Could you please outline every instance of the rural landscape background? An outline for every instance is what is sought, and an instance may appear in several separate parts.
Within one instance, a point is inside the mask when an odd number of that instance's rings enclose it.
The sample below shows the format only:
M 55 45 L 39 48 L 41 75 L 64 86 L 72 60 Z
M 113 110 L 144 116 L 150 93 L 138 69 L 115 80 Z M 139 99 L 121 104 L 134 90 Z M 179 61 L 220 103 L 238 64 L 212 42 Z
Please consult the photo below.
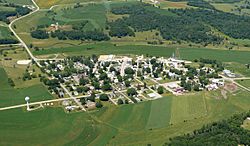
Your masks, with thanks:
M 200 145 L 204 143 L 208 145 L 227 145 L 250 144 L 250 123 L 247 119 L 250 115 L 250 1 L 246 0 L 123 0 L 0 0 L 0 130 L 0 145 L 26 146 L 31 145 L 90 145 L 94 146 L 111 145 L 151 145 L 155 146 L 164 145 Z M 192 91 L 180 96 L 175 95 L 166 91 L 161 99 L 145 101 L 134 104 L 113 105 L 107 102 L 102 102 L 102 108 L 86 111 L 67 112 L 61 104 L 61 99 L 55 94 L 51 94 L 49 86 L 40 79 L 47 75 L 38 64 L 43 61 L 50 60 L 59 60 L 77 56 L 109 55 L 110 54 L 128 56 L 134 59 L 136 55 L 143 55 L 149 57 L 163 57 L 168 58 L 175 54 L 179 59 L 193 61 L 203 58 L 218 61 L 227 69 L 240 76 L 240 80 L 230 80 L 237 85 L 236 89 L 229 91 L 224 96 L 222 89 L 210 91 L 205 90 L 198 92 Z M 29 103 L 47 104 L 42 108 L 32 111 L 27 111 L 25 97 L 30 96 Z M 30 64 L 21 65 L 16 63 L 21 60 L 31 60 Z M 222 138 L 229 138 L 223 143 L 216 143 Z M 198 62 L 191 65 L 198 67 Z

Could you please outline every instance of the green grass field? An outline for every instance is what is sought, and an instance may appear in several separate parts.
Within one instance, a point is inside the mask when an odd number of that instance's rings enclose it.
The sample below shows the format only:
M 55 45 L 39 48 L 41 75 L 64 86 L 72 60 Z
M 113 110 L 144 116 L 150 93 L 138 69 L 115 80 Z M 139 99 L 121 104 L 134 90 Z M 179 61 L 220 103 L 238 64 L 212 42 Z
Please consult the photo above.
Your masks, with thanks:
M 249 110 L 250 99 L 247 92 L 241 91 L 234 95 L 229 94 L 227 99 L 215 99 L 218 93 L 203 92 L 198 94 L 178 97 L 165 97 L 156 101 L 143 102 L 138 104 L 124 105 L 120 107 L 113 106 L 105 107 L 101 110 L 89 113 L 83 113 L 65 114 L 62 109 L 54 108 L 48 108 L 41 110 L 30 112 L 25 112 L 20 109 L 10 110 L 0 112 L 0 116 L 4 118 L 0 122 L 0 145 L 58 145 L 138 145 L 145 145 L 149 144 L 156 145 L 161 145 L 167 141 L 171 137 L 183 134 L 199 128 L 208 123 L 229 117 L 235 113 L 241 112 Z M 32 134 L 32 139 L 28 142 L 21 139 L 29 139 Z
M 60 20 L 60 21 L 68 23 L 72 22 L 75 23 L 78 21 L 80 22 L 84 20 L 88 20 L 90 22 L 88 23 L 87 23 L 84 29 L 85 30 L 92 30 L 96 29 L 98 30 L 102 30 L 105 28 L 106 22 L 106 17 L 105 6 L 102 4 L 90 4 L 82 7 L 77 8 L 73 8 L 64 10 L 61 10 L 57 12 L 58 14 L 55 18 L 57 19 L 55 20 Z
M 49 92 L 47 90 L 42 84 L 36 84 L 32 86 L 24 88 L 16 89 L 12 87 L 8 84 L 8 77 L 4 69 L 0 67 L 0 107 L 13 106 L 11 105 L 23 104 L 25 103 L 24 99 L 27 95 L 28 96 L 31 98 L 31 102 L 44 100 L 53 98 Z
M 15 38 L 15 37 L 11 35 L 11 31 L 6 27 L 4 26 L 0 26 L 0 39 L 11 39 Z
M 161 47 L 156 46 L 136 45 L 124 45 L 116 46 L 110 43 L 95 43 L 97 44 L 93 44 L 78 46 L 67 47 L 61 48 L 54 48 L 46 49 L 38 51 L 34 51 L 32 52 L 36 55 L 44 55 L 60 53 L 64 53 L 68 55 L 79 55 L 106 54 L 146 54 L 160 56 L 169 56 L 173 53 L 174 49 L 173 48 Z
M 230 70 L 236 72 L 234 73 L 240 74 L 247 77 L 250 77 L 250 69 L 247 69 L 246 65 L 245 64 L 235 63 L 227 63 L 226 62 L 225 67 Z M 246 61 L 245 63 L 247 63 Z
M 238 80 L 237 82 L 242 85 L 250 89 L 250 80 Z
M 96 55 L 103 54 L 138 54 L 138 55 L 142 54 L 146 54 L 155 56 L 159 56 L 170 57 L 174 51 L 176 49 L 172 47 L 154 46 L 146 45 L 118 45 L 116 46 L 112 44 L 108 43 L 95 43 L 97 44 L 92 44 L 86 45 L 76 46 L 60 48 L 51 48 L 38 51 L 34 51 L 32 52 L 36 55 L 46 55 L 60 53 L 58 54 L 63 53 L 69 55 L 85 55 L 98 54 Z M 206 58 L 215 59 L 224 62 L 237 62 L 242 64 L 249 63 L 250 61 L 250 52 L 248 51 L 235 51 L 211 49 L 199 48 L 180 48 L 180 56 L 182 59 L 191 60 L 202 58 Z
M 4 0 L 9 3 L 13 3 L 23 5 L 32 5 L 33 4 L 31 0 Z

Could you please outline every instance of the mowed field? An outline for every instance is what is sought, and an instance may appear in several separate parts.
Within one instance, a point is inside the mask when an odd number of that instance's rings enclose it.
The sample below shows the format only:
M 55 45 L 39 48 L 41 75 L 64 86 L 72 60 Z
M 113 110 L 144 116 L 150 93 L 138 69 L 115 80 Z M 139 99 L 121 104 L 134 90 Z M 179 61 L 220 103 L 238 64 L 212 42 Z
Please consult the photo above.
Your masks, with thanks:
M 164 144 L 171 137 L 190 132 L 201 127 L 205 124 L 222 119 L 227 118 L 236 113 L 241 112 L 248 111 L 249 109 L 250 100 L 249 93 L 244 91 L 237 91 L 236 95 L 228 94 L 229 99 L 217 99 L 216 97 L 221 95 L 217 92 L 202 92 L 197 94 L 177 97 L 173 96 L 169 97 L 164 97 L 158 100 L 128 105 L 123 105 L 118 107 L 112 106 L 105 107 L 97 111 L 88 113 L 82 112 L 83 113 L 66 114 L 61 108 L 48 108 L 41 110 L 30 112 L 26 112 L 21 109 L 9 110 L 0 112 L 0 117 L 5 117 L 0 122 L 0 145 L 26 145 L 24 146 L 34 145 L 90 145 L 94 146 L 99 145 L 145 145 L 150 144 L 158 146 Z M 22 139 L 30 139 L 32 134 L 32 139 L 28 142 Z

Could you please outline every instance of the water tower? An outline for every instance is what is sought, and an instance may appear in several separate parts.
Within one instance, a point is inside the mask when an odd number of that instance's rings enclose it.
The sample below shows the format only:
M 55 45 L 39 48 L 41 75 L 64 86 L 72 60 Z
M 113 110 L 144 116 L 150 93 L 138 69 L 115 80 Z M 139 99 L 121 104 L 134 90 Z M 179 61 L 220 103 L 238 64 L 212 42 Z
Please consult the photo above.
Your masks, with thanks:
M 27 111 L 29 111 L 30 110 L 29 103 L 30 98 L 28 96 L 24 98 L 26 99 L 25 100 L 27 104 Z

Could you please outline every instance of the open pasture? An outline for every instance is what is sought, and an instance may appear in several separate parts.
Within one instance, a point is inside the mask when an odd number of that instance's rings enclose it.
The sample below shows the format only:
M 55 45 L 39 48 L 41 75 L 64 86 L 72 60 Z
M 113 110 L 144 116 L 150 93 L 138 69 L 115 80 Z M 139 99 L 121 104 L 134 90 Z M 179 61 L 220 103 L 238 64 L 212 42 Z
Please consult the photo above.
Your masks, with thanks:
M 40 110 L 32 112 L 24 112 L 20 109 L 10 110 L 1 112 L 0 114 L 2 118 L 0 126 L 2 130 L 0 132 L 0 145 L 18 145 L 22 146 L 35 145 L 46 145 L 50 146 L 59 145 L 93 145 L 94 141 L 98 139 L 99 134 L 106 135 L 106 139 L 111 138 L 109 134 L 104 133 L 103 129 L 104 131 L 111 133 L 116 131 L 104 125 L 100 126 L 88 117 L 86 113 L 65 114 L 63 110 L 58 108 L 48 108 L 45 110 Z
M 230 117 L 232 114 L 249 110 L 250 99 L 248 96 L 248 92 L 240 91 L 237 96 L 229 94 L 229 98 L 227 100 L 213 98 L 214 94 L 208 92 L 200 93 L 183 97 L 185 99 L 182 101 L 181 97 L 164 97 L 154 101 L 144 102 L 137 104 L 125 105 L 118 107 L 110 106 L 88 114 L 84 113 L 65 114 L 62 109 L 53 108 L 49 108 L 32 112 L 25 112 L 20 109 L 10 110 L 0 112 L 1 117 L 5 117 L 0 122 L 1 127 L 0 138 L 0 145 L 30 145 L 38 144 L 45 145 L 145 145 L 149 144 L 156 145 L 161 145 L 167 141 L 171 137 L 184 134 L 198 128 L 202 127 L 202 125 L 215 121 Z M 33 134 L 33 138 L 27 144 L 26 140 L 21 142 L 13 139 L 25 139 L 29 137 Z
M 101 2 L 101 0 L 48 0 L 50 1 L 44 0 L 35 0 L 39 7 L 43 9 L 48 9 L 53 6 L 56 5 L 65 5 L 69 4 L 82 3 L 97 2 Z
M 237 82 L 245 87 L 246 87 L 250 89 L 250 80 L 238 80 Z
M 11 35 L 11 31 L 7 28 L 9 27 L 1 26 L 0 24 L 0 39 L 11 39 L 15 38 L 15 37 Z
M 44 100 L 53 98 L 49 92 L 47 90 L 41 83 L 28 87 L 24 88 L 19 88 L 19 89 L 11 87 L 8 82 L 8 77 L 4 69 L 0 67 L 0 107 L 13 106 L 11 105 L 23 104 L 25 103 L 24 99 L 27 95 L 28 96 L 32 99 L 30 101 L 32 102 Z
M 92 44 L 79 46 L 75 46 L 62 48 L 53 48 L 36 51 L 32 52 L 36 55 L 44 55 L 60 53 L 62 54 L 63 53 L 69 55 L 85 55 L 85 56 L 94 54 L 98 55 L 103 54 L 131 54 L 138 55 L 145 54 L 159 56 L 171 56 L 175 49 L 171 48 L 157 46 L 143 45 L 120 45 L 120 46 L 109 43 L 95 43 L 97 44 Z
M 4 0 L 9 3 L 13 3 L 23 5 L 32 5 L 33 4 L 31 0 Z

